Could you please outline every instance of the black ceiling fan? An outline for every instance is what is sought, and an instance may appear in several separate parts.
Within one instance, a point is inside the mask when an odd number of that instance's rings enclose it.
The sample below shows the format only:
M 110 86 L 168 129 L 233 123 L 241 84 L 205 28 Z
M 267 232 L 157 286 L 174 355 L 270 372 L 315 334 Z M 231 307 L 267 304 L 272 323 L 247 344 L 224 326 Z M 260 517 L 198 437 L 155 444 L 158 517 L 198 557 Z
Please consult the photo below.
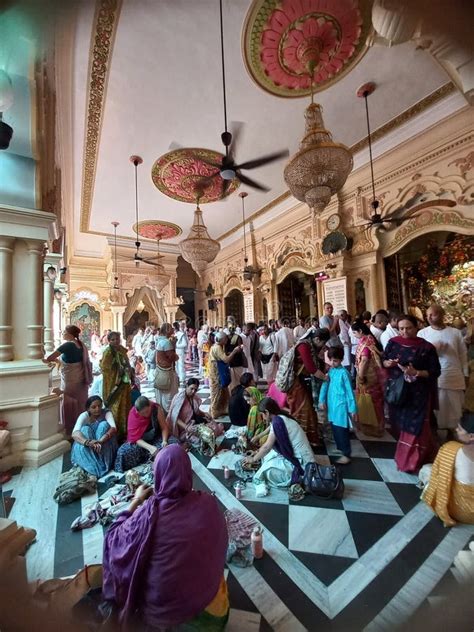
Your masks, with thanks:
M 435 200 L 429 199 L 429 195 L 424 193 L 417 193 L 402 206 L 396 209 L 387 216 L 383 216 L 379 211 L 379 201 L 376 197 L 372 148 L 372 142 L 368 104 L 368 98 L 374 91 L 376 87 L 373 82 L 368 82 L 359 88 L 357 92 L 357 96 L 364 99 L 365 105 L 367 128 L 367 133 L 371 178 L 372 198 L 371 205 L 373 212 L 367 223 L 359 227 L 363 230 L 367 230 L 372 227 L 387 230 L 386 224 L 393 224 L 397 227 L 416 216 L 416 212 L 432 205 L 452 207 L 457 204 L 454 200 L 441 197 Z M 400 213 L 407 210 L 411 211 L 408 215 L 400 216 Z
M 221 61 L 222 73 L 223 102 L 224 122 L 224 131 L 221 135 L 221 139 L 225 149 L 225 154 L 222 159 L 221 164 L 216 163 L 206 162 L 209 166 L 219 169 L 215 174 L 202 179 L 196 188 L 204 188 L 211 178 L 219 176 L 224 180 L 222 194 L 224 198 L 232 181 L 236 178 L 244 184 L 261 191 L 266 192 L 270 190 L 267 186 L 256 181 L 243 174 L 241 170 L 251 170 L 271 163 L 289 155 L 289 149 L 282 150 L 268 154 L 259 158 L 236 164 L 234 159 L 235 149 L 242 124 L 237 124 L 233 126 L 233 133 L 229 131 L 227 117 L 226 79 L 225 66 L 224 43 L 223 12 L 223 1 L 219 0 L 220 22 Z
M 143 163 L 143 159 L 139 156 L 133 154 L 130 158 L 130 162 L 134 165 L 135 185 L 135 227 L 136 239 L 135 244 L 136 250 L 133 259 L 137 268 L 142 263 L 160 268 L 164 267 L 152 259 L 162 258 L 159 252 L 159 241 L 158 244 L 158 256 L 153 258 L 144 258 L 140 252 L 141 243 L 139 239 L 139 215 L 138 192 L 138 166 Z

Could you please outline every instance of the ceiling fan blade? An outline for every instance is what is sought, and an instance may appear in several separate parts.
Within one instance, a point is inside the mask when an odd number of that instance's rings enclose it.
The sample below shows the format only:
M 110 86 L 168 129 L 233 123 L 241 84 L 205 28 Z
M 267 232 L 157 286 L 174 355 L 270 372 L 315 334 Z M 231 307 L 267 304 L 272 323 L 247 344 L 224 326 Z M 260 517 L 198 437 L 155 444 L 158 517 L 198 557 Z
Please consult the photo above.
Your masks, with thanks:
M 161 268 L 163 267 L 162 264 L 151 261 L 147 259 L 141 259 L 140 262 L 156 267 Z
M 205 164 L 210 167 L 217 169 L 215 170 L 220 170 L 222 166 L 222 163 L 220 164 L 212 162 L 205 160 L 200 157 L 199 156 L 199 161 Z
M 240 173 L 237 173 L 236 176 L 242 183 L 252 187 L 263 192 L 266 192 L 270 191 L 270 188 L 255 181 Z
M 239 140 L 244 123 L 240 121 L 232 121 L 230 124 L 230 131 L 232 135 L 232 139 L 231 144 L 229 148 L 229 156 L 232 161 L 234 161 L 235 155 L 235 151 L 239 144 Z
M 261 158 L 248 161 L 234 167 L 236 170 L 247 169 L 252 169 L 268 164 L 284 157 L 289 156 L 289 150 L 288 149 L 273 153 L 262 157 Z
M 232 180 L 226 180 L 222 179 L 222 185 L 221 200 L 225 200 L 227 198 L 227 194 L 232 182 Z
M 184 146 L 175 141 L 172 141 L 168 147 L 169 151 L 173 151 L 176 150 L 184 148 L 182 147 Z

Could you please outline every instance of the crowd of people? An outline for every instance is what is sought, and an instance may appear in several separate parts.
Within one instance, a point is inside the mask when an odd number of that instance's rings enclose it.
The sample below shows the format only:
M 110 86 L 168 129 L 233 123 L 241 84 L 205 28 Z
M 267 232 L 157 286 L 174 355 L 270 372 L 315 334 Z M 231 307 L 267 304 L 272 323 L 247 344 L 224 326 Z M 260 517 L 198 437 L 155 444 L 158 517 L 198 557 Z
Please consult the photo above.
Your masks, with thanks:
M 351 437 L 355 431 L 360 438 L 383 438 L 387 431 L 397 439 L 395 462 L 399 471 L 417 473 L 422 467 L 426 478 L 422 498 L 449 527 L 459 522 L 474 523 L 474 398 L 472 376 L 469 383 L 468 359 L 472 361 L 474 341 L 470 335 L 446 324 L 444 310 L 437 304 L 427 309 L 426 324 L 411 315 L 380 310 L 372 316 L 368 311 L 353 319 L 344 309 L 335 316 L 332 304 L 326 303 L 321 318 L 239 325 L 230 317 L 226 327 L 191 329 L 183 322 L 139 330 L 125 347 L 118 332 L 108 331 L 93 337 L 90 352 L 81 341 L 79 328 L 66 326 L 63 343 L 45 362 L 61 359 L 62 424 L 73 442 L 72 462 L 99 479 L 112 469 L 123 472 L 153 458 L 155 489 L 140 487 L 128 510 L 119 516 L 107 533 L 104 554 L 104 596 L 114 602 L 123 621 L 139 612 L 148 625 L 175 625 L 186 621 L 212 620 L 218 630 L 225 623 L 229 605 L 223 572 L 227 539 L 225 523 L 214 498 L 192 491 L 191 463 L 185 451 L 197 446 L 198 428 L 222 432 L 218 420 L 228 415 L 232 426 L 242 427 L 243 467 L 251 470 L 257 495 L 264 496 L 274 487 L 291 489 L 301 482 L 307 465 L 317 462 L 321 443 L 334 440 L 339 455 L 335 461 L 342 466 L 351 462 Z M 185 612 L 174 588 L 188 581 L 192 595 Z M 210 387 L 210 408 L 206 411 L 198 394 L 202 381 Z M 140 387 L 146 381 L 154 388 L 155 402 L 140 394 Z M 200 377 L 186 377 L 186 362 L 194 362 Z M 182 521 L 187 523 L 187 532 L 168 528 Z M 164 569 L 173 567 L 173 582 L 167 581 Z M 192 591 L 197 582 L 207 590 Z M 147 552 L 147 571 L 143 570 L 145 548 Z M 192 544 L 199 537 L 200 547 Z

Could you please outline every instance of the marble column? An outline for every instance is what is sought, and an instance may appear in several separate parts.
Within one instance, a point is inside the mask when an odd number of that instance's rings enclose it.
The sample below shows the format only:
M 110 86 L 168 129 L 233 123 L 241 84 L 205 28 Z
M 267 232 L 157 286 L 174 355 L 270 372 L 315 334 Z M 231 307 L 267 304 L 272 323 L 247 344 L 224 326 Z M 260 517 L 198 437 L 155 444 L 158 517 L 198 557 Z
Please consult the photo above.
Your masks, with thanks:
M 54 296 L 54 287 L 55 279 L 51 277 L 48 271 L 51 265 L 47 263 L 45 265 L 46 269 L 43 275 L 43 309 L 44 331 L 44 351 L 47 356 L 55 350 L 54 340 L 54 322 L 53 307 L 55 299 Z
M 13 352 L 12 335 L 13 331 L 12 320 L 12 302 L 11 298 L 12 292 L 12 271 L 14 239 L 15 238 L 0 236 L 0 362 L 13 360 Z
M 113 330 L 119 332 L 123 338 L 124 336 L 124 332 L 123 317 L 126 307 L 127 306 L 120 306 L 114 305 L 110 308 L 113 315 Z

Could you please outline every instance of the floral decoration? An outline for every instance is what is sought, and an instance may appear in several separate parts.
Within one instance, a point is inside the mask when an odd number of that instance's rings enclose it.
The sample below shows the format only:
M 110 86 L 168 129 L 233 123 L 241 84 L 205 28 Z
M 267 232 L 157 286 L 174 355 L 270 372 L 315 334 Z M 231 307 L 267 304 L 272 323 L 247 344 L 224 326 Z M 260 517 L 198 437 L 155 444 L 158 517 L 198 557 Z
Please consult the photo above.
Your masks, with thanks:
M 219 174 L 219 167 L 224 156 L 220 153 L 209 149 L 193 148 L 182 148 L 167 153 L 157 160 L 152 167 L 152 179 L 156 187 L 168 197 L 185 202 L 195 203 L 199 194 L 199 203 L 213 202 L 225 197 L 235 191 L 239 184 L 238 180 L 234 179 L 224 196 L 223 189 L 224 181 Z
M 367 48 L 366 39 L 371 27 L 369 6 L 368 2 L 353 0 L 262 0 L 256 0 L 251 6 L 244 29 L 245 60 L 250 74 L 264 89 L 280 96 L 301 96 L 308 94 L 313 80 L 316 91 L 325 88 L 358 61 Z
M 178 225 L 162 220 L 144 220 L 133 226 L 133 232 L 137 231 L 139 235 L 145 238 L 155 240 L 165 240 L 172 239 L 182 234 L 182 230 Z

